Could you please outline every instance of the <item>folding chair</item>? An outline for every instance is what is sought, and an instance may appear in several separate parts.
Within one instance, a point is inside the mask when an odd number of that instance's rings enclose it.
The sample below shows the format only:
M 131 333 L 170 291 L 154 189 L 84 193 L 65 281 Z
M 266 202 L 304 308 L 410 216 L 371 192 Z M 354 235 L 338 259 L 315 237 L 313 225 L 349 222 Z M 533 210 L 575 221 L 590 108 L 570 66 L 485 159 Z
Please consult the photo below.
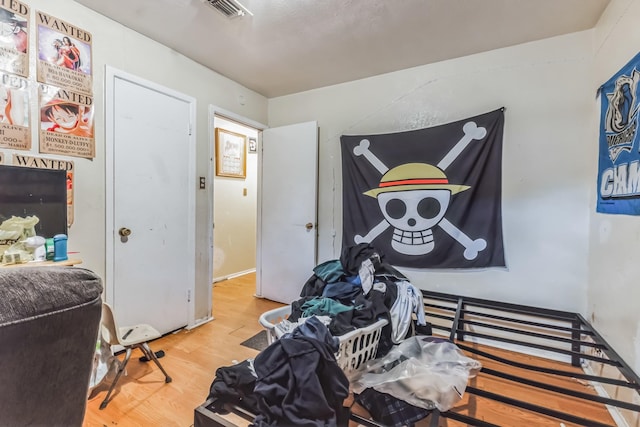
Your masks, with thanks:
M 163 368 L 156 355 L 149 347 L 148 342 L 161 336 L 159 332 L 151 326 L 146 324 L 141 324 L 130 326 L 118 327 L 111 308 L 107 303 L 103 303 L 102 310 L 102 335 L 105 341 L 111 345 L 119 345 L 124 347 L 126 351 L 126 355 L 123 362 L 122 362 L 105 398 L 101 404 L 99 409 L 103 409 L 108 405 L 110 397 L 119 379 L 126 367 L 131 355 L 132 349 L 139 348 L 143 353 L 147 360 L 153 361 L 159 368 L 165 376 L 165 383 L 170 383 L 172 379 Z

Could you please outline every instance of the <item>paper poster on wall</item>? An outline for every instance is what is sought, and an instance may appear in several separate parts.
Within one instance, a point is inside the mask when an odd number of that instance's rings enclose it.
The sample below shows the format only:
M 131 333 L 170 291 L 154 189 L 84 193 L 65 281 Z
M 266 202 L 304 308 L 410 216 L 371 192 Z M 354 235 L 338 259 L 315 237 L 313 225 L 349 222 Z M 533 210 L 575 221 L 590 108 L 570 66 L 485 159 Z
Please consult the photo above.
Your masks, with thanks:
M 74 196 L 73 192 L 74 176 L 74 161 L 56 159 L 35 157 L 17 154 L 13 154 L 12 163 L 15 166 L 29 167 L 33 168 L 57 170 L 65 170 L 67 173 L 67 220 L 68 226 L 72 226 L 74 219 Z
M 83 94 L 92 95 L 92 39 L 91 34 L 66 22 L 41 12 L 37 10 L 36 14 L 37 34 L 37 81 L 64 88 Z
M 640 91 L 638 84 L 640 80 L 640 54 L 638 54 L 604 84 L 600 87 L 601 108 L 599 146 L 598 184 L 596 212 L 614 214 L 640 215 L 640 136 L 638 132 L 638 99 Z
M 39 91 L 40 121 L 40 140 L 39 151 L 43 153 L 58 154 L 88 158 L 95 158 L 95 149 L 93 111 L 93 98 L 67 90 L 47 85 L 40 85 Z
M 29 46 L 28 40 L 29 30 L 29 7 L 20 1 L 14 0 L 0 2 L 0 71 L 4 71 L 20 75 L 24 77 L 28 77 L 29 56 L 28 52 Z
M 9 74 L 0 73 L 0 148 L 6 148 L 22 150 L 29 150 L 31 147 L 31 134 L 29 126 L 29 107 L 30 103 L 29 90 L 29 86 L 27 80 L 23 78 Z

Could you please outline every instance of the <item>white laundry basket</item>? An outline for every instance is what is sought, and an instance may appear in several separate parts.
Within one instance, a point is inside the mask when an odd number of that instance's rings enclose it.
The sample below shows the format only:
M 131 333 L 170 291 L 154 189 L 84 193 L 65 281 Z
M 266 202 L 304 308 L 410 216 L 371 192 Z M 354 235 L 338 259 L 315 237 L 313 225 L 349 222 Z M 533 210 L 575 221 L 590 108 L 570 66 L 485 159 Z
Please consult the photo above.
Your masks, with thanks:
M 366 327 L 360 328 L 338 337 L 340 344 L 338 352 L 336 354 L 337 363 L 347 375 L 358 368 L 365 362 L 375 357 L 382 329 L 388 323 L 386 319 L 382 319 Z M 278 339 L 275 330 L 275 325 L 288 317 L 291 313 L 291 306 L 285 306 L 262 313 L 258 321 L 266 330 L 269 345 Z

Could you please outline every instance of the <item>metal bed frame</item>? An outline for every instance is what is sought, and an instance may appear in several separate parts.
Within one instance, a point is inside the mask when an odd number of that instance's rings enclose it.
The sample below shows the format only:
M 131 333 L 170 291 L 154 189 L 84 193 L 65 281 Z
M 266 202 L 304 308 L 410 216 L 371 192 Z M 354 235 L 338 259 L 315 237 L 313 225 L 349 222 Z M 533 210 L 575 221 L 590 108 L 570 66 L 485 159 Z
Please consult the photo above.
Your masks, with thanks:
M 570 378 L 631 389 L 640 396 L 640 378 L 611 347 L 599 333 L 580 314 L 567 312 L 422 290 L 426 319 L 431 322 L 432 329 L 444 332 L 448 338 L 469 356 L 477 355 L 516 368 L 566 378 Z M 606 364 L 617 369 L 623 379 L 619 379 L 559 369 L 552 369 L 510 360 L 465 344 L 472 340 L 477 341 L 492 347 L 523 347 L 565 358 L 575 367 L 580 367 L 583 361 Z M 489 368 L 483 366 L 478 375 L 487 375 L 517 382 L 539 390 L 568 396 L 588 402 L 593 402 L 640 413 L 640 405 L 624 401 L 577 391 Z M 467 385 L 466 393 L 506 405 L 582 426 L 597 427 L 613 427 L 577 415 L 563 412 Z M 430 427 L 437 427 L 441 417 L 479 427 L 499 427 L 498 425 L 457 412 L 455 407 L 445 412 L 434 410 L 426 419 Z M 196 409 L 196 427 L 223 426 L 234 426 L 206 408 L 209 402 Z M 351 419 L 367 427 L 385 427 L 352 412 Z M 228 410 L 249 421 L 253 421 L 253 415 L 238 407 L 228 406 Z M 520 351 L 528 354 L 532 352 Z
M 640 378 L 611 347 L 601 335 L 578 313 L 546 309 L 429 291 L 422 291 L 427 320 L 433 319 L 432 328 L 448 333 L 449 339 L 470 356 L 474 354 L 517 368 L 562 377 L 566 377 L 632 389 L 640 395 Z M 606 364 L 616 368 L 624 379 L 619 379 L 548 368 L 512 361 L 464 344 L 469 338 L 488 343 L 499 343 L 524 347 L 555 354 L 568 359 L 572 366 L 580 367 L 583 360 Z M 483 367 L 480 374 L 493 376 L 520 383 L 534 388 L 632 411 L 640 412 L 640 406 L 629 402 L 580 392 Z M 555 410 L 508 397 L 500 394 L 468 386 L 466 393 L 500 402 L 507 405 L 584 426 L 604 427 L 609 426 L 576 415 Z M 437 426 L 439 417 L 447 418 L 480 427 L 493 427 L 497 425 L 455 412 L 454 408 L 446 412 L 434 412 L 431 416 L 430 426 Z

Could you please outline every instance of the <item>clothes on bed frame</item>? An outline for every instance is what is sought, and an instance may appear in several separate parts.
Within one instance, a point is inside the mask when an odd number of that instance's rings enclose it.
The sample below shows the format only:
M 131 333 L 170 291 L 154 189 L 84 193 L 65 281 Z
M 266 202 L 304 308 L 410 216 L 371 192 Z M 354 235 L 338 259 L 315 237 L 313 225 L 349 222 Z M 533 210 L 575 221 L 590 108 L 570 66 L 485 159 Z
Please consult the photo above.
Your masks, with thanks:
M 218 369 L 208 397 L 216 399 L 213 408 L 222 413 L 224 403 L 236 404 L 256 414 L 253 425 L 257 427 L 276 426 L 348 426 L 349 409 L 344 407 L 343 403 L 349 392 L 349 381 L 336 362 L 335 354 L 339 347 L 339 340 L 331 334 L 325 325 L 313 316 L 293 331 L 284 335 L 260 353 L 253 361 L 247 360 L 237 365 Z
M 394 397 L 388 394 L 379 392 L 372 388 L 367 388 L 362 393 L 355 395 L 355 401 L 368 411 L 374 421 L 381 423 L 387 427 L 413 426 L 417 422 L 425 418 L 430 415 L 432 411 L 414 406 L 404 401 Z
M 222 402 L 237 404 L 256 414 L 254 426 L 332 426 L 348 424 L 349 408 L 344 408 L 343 403 L 349 392 L 349 382 L 336 362 L 335 355 L 339 348 L 339 336 L 356 329 L 370 325 L 383 318 L 390 322 L 382 329 L 376 357 L 384 356 L 394 346 L 394 342 L 415 334 L 414 313 L 419 325 L 426 326 L 421 296 L 419 303 L 416 295 L 422 295 L 402 274 L 386 263 L 378 251 L 368 244 L 360 244 L 342 251 L 340 259 L 326 262 L 317 266 L 308 281 L 303 285 L 299 300 L 293 302 L 287 323 L 305 319 L 290 333 L 286 333 L 259 354 L 254 360 L 255 382 L 251 393 L 250 361 L 246 361 L 236 367 L 219 368 L 210 390 L 209 398 L 215 398 Z M 408 425 L 428 415 L 425 411 L 410 405 L 392 396 L 365 390 L 360 397 L 365 404 L 375 402 L 372 414 L 375 421 L 393 420 Z M 328 328 L 317 316 L 329 316 L 330 322 Z
M 286 334 L 261 352 L 255 359 L 255 369 L 258 377 L 254 391 L 258 396 L 259 413 L 254 422 L 255 426 L 324 426 L 347 425 L 349 412 L 342 405 L 349 392 L 349 384 L 348 380 L 336 361 L 335 354 L 339 348 L 339 340 L 331 334 L 324 324 L 314 318 L 310 318 L 290 334 Z
M 232 404 L 240 406 L 248 410 L 253 413 L 257 413 L 259 409 L 257 397 L 254 393 L 254 390 L 257 376 L 253 367 L 253 359 L 249 359 L 232 366 L 222 367 L 218 368 L 215 373 L 215 377 L 210 387 L 210 391 L 207 400 L 215 397 L 214 408 L 217 412 L 223 412 L 223 404 Z
M 425 326 L 426 322 L 424 311 L 424 307 L 421 292 L 410 283 L 406 281 L 400 281 L 395 283 L 398 289 L 396 300 L 389 311 L 391 316 L 392 332 L 391 340 L 396 344 L 400 343 L 406 336 L 412 326 L 412 313 L 416 313 L 417 317 L 416 325 Z
M 329 327 L 332 334 L 339 336 L 359 328 L 365 327 L 383 318 L 390 322 L 383 329 L 376 357 L 381 357 L 395 344 L 414 334 L 415 326 L 427 326 L 421 292 L 411 284 L 405 276 L 393 267 L 384 262 L 384 256 L 375 248 L 366 242 L 343 249 L 339 260 L 330 260 L 316 266 L 312 275 L 302 287 L 300 298 L 291 304 L 292 311 L 288 320 L 295 323 L 299 318 L 314 315 L 329 315 L 333 319 Z M 345 310 L 343 306 L 350 306 L 351 310 Z M 328 302 L 329 298 L 340 304 Z M 416 320 L 412 319 L 415 313 Z

